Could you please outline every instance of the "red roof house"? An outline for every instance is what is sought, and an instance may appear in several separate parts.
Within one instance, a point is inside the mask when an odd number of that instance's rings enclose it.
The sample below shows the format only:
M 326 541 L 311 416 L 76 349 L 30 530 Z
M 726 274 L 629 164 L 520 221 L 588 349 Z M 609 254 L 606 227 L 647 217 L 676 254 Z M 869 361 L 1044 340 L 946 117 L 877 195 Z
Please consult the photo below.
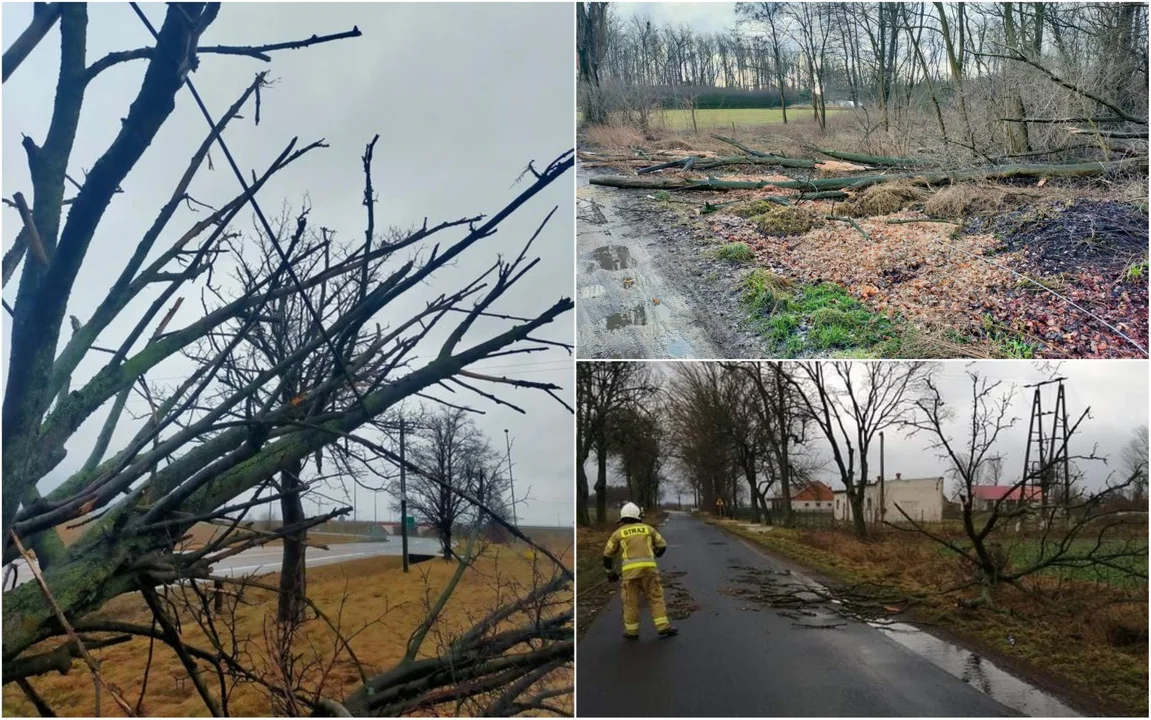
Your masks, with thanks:
M 972 488 L 973 506 L 979 509 L 989 510 L 998 502 L 1004 505 L 1016 505 L 1022 502 L 1037 503 L 1042 501 L 1042 493 L 1040 488 L 1033 486 L 976 486 Z

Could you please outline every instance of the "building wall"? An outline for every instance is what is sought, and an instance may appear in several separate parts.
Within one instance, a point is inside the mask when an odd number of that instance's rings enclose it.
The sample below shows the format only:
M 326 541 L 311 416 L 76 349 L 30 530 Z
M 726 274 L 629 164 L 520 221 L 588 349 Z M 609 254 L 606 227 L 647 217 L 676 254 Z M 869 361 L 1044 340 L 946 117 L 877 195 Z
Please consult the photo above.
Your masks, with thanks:
M 912 519 L 921 522 L 938 522 L 942 520 L 943 504 L 943 478 L 938 478 L 891 480 L 885 482 L 884 497 L 886 512 L 885 518 L 879 514 L 880 494 L 878 484 L 869 485 L 865 488 L 864 499 L 864 513 L 869 523 L 878 523 L 885 519 L 890 522 L 905 522 L 905 517 L 895 507 L 897 503 Z M 834 516 L 837 521 L 849 522 L 852 518 L 851 509 L 844 491 L 836 491 L 833 509 Z
M 813 512 L 832 512 L 833 501 L 806 501 L 808 500 L 800 501 L 792 500 L 792 507 L 793 511 Z

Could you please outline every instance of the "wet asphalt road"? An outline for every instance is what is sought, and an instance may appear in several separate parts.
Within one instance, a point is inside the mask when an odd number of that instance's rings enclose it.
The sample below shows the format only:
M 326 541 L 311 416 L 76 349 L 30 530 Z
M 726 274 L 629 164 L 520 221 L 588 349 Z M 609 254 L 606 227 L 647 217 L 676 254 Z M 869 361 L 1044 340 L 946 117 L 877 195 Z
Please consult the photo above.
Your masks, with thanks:
M 326 550 L 318 547 L 306 548 L 305 562 L 308 568 L 340 563 L 352 560 L 383 555 L 397 556 L 402 554 L 402 543 L 400 538 L 391 538 L 387 541 L 339 543 L 328 545 Z M 266 574 L 279 571 L 282 557 L 282 549 L 278 547 L 263 547 L 251 549 L 225 559 L 212 566 L 213 574 L 231 577 Z M 409 538 L 409 555 L 436 555 L 440 549 L 438 541 L 432 538 Z M 15 585 L 19 585 L 34 579 L 26 563 L 21 559 L 11 564 L 15 569 L 16 574 Z
M 852 620 L 838 627 L 818 629 L 819 620 L 805 626 L 766 608 L 750 612 L 748 599 L 723 593 L 739 585 L 738 577 L 748 571 L 785 574 L 783 566 L 734 537 L 683 513 L 673 513 L 661 530 L 671 546 L 660 564 L 669 601 L 676 595 L 676 583 L 689 593 L 695 609 L 689 617 L 679 620 L 680 636 L 658 640 L 645 608 L 640 642 L 623 641 L 618 594 L 597 618 L 577 648 L 577 713 L 581 716 L 690 716 L 1013 716 L 1017 714 L 864 623 Z

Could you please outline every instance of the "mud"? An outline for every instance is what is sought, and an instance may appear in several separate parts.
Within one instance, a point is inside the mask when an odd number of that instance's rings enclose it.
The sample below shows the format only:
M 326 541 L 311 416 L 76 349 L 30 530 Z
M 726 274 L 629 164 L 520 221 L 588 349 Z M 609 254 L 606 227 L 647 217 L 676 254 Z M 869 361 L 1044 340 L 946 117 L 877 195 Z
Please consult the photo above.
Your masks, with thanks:
M 740 305 L 738 287 L 743 271 L 727 262 L 715 260 L 710 245 L 698 242 L 675 209 L 657 207 L 643 191 L 626 191 L 589 185 L 588 179 L 594 172 L 580 167 L 577 195 L 577 351 L 580 358 L 665 359 L 760 358 L 769 354 L 760 334 Z

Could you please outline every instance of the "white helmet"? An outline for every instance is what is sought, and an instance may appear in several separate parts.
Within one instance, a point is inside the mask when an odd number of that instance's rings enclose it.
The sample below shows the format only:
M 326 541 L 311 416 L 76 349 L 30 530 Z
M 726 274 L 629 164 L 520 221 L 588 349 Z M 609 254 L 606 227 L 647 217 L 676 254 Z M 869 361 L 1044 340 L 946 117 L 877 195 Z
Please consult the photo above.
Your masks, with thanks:
M 620 519 L 631 519 L 637 521 L 641 519 L 641 510 L 635 503 L 629 502 L 624 504 L 620 511 Z

